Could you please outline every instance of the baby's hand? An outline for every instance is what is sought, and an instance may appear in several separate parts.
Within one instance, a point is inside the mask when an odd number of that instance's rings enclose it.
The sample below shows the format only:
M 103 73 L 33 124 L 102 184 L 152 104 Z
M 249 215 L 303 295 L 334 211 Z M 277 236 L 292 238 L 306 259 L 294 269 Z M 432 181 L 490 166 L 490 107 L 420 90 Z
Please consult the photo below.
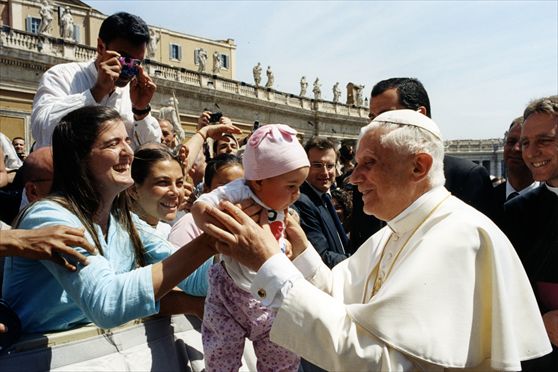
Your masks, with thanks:
M 257 223 L 261 225 L 260 220 L 260 213 L 262 209 L 263 208 L 252 199 L 245 199 L 235 205 L 242 210 L 245 213 L 253 220 Z

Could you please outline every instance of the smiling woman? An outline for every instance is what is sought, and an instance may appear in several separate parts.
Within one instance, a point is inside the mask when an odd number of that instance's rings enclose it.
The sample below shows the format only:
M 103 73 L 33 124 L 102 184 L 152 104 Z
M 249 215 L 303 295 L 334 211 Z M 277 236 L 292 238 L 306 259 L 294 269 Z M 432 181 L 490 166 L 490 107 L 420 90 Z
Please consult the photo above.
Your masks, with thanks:
M 133 202 L 133 210 L 146 222 L 162 234 L 165 239 L 170 231 L 170 225 L 164 223 L 175 220 L 178 209 L 184 198 L 184 175 L 182 166 L 178 160 L 165 145 L 154 143 L 143 146 L 136 151 L 134 160 L 132 164 L 132 177 L 135 183 L 128 191 Z
M 30 206 L 18 221 L 18 228 L 31 229 L 54 225 L 63 225 L 85 229 L 87 240 L 99 251 L 99 255 L 92 255 L 80 246 L 74 249 L 89 258 L 85 266 L 68 257 L 64 257 L 78 268 L 76 272 L 69 272 L 50 261 L 35 261 L 19 257 L 7 258 L 3 290 L 5 298 L 20 317 L 24 332 L 43 332 L 65 330 L 91 321 L 101 328 L 111 328 L 131 320 L 159 313 L 200 313 L 204 302 L 184 294 L 205 295 L 207 263 L 196 271 L 198 267 L 214 254 L 212 240 L 203 235 L 179 249 L 175 249 L 142 220 L 130 212 L 128 196 L 124 191 L 132 185 L 131 166 L 134 157 L 123 121 L 115 110 L 100 106 L 89 106 L 74 111 L 65 116 L 53 132 L 53 154 L 54 166 L 53 195 Z M 177 285 L 182 291 L 173 290 Z

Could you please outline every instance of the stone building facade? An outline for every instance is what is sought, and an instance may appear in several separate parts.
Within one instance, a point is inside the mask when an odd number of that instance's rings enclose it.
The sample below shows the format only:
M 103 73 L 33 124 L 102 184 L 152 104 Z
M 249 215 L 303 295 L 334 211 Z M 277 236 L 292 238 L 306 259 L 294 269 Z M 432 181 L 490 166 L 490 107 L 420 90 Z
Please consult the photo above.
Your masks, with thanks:
M 311 99 L 249 84 L 235 80 L 235 45 L 233 40 L 217 41 L 182 34 L 150 25 L 150 29 L 158 44 L 148 48 L 149 58 L 144 61 L 148 73 L 159 87 L 152 103 L 154 116 L 173 95 L 178 99 L 181 123 L 187 135 L 193 134 L 198 115 L 205 109 L 212 111 L 220 110 L 236 124 L 248 132 L 256 120 L 262 123 L 287 123 L 294 127 L 305 137 L 317 134 L 337 139 L 350 139 L 356 137 L 361 126 L 367 123 L 368 110 L 364 107 Z M 27 21 L 34 19 L 40 22 L 39 9 L 42 2 L 26 0 L 0 0 L 0 11 L 2 23 L 0 31 L 0 130 L 9 137 L 20 136 L 26 138 L 28 145 L 33 142 L 29 127 L 32 100 L 42 73 L 55 64 L 73 61 L 85 61 L 95 58 L 96 39 L 100 25 L 106 16 L 80 1 L 75 0 L 59 1 L 48 0 L 54 9 L 70 7 L 78 31 L 74 32 L 75 40 L 60 37 L 58 16 L 52 17 L 54 25 L 49 33 L 39 35 L 36 21 Z M 206 71 L 202 71 L 195 62 L 195 57 L 200 49 L 205 49 L 210 59 L 215 51 L 228 56 L 227 67 L 223 66 L 217 74 L 209 73 L 212 63 L 207 61 Z M 180 56 L 190 55 L 179 62 L 169 57 L 171 44 L 180 45 Z
M 187 137 L 194 133 L 196 120 L 202 110 L 221 111 L 248 134 L 254 122 L 267 123 L 287 123 L 297 129 L 304 139 L 316 134 L 339 141 L 356 139 L 360 128 L 368 122 L 368 109 L 354 100 L 346 103 L 319 100 L 235 80 L 235 58 L 236 46 L 233 39 L 223 41 L 207 39 L 183 34 L 155 26 L 149 26 L 153 41 L 148 48 L 148 58 L 144 63 L 149 75 L 153 78 L 158 87 L 152 103 L 154 116 L 174 96 L 178 99 L 179 117 Z M 33 142 L 30 130 L 30 116 L 33 97 L 42 73 L 55 64 L 77 61 L 85 61 L 95 58 L 98 31 L 105 15 L 78 0 L 46 0 L 53 14 L 50 30 L 42 35 L 38 31 L 42 20 L 40 13 L 44 0 L 0 0 L 0 131 L 12 138 L 16 136 L 24 137 L 29 147 Z M 484 166 L 495 176 L 502 176 L 502 140 L 463 140 L 446 142 L 446 152 L 472 160 Z M 60 26 L 60 16 L 65 8 L 70 8 L 74 24 L 74 31 L 71 38 L 62 37 Z M 211 57 L 216 53 L 224 56 L 218 74 L 213 74 Z M 200 50 L 206 51 L 207 61 L 200 61 Z M 205 69 L 200 66 L 200 62 L 205 63 Z
M 505 177 L 505 169 L 503 159 L 503 151 L 504 139 L 492 139 L 472 140 L 468 139 L 466 140 L 451 140 L 445 141 L 445 152 L 450 155 L 470 160 L 485 167 L 493 177 Z

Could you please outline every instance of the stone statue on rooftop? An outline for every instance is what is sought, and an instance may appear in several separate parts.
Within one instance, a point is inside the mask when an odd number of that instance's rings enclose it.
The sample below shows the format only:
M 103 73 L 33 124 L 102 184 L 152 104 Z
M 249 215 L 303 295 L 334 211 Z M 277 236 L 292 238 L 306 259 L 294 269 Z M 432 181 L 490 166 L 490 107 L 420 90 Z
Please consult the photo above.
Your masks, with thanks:
M 198 72 L 202 73 L 205 72 L 207 60 L 208 56 L 206 51 L 202 48 L 200 48 L 197 55 L 198 57 Z
M 359 85 L 357 86 L 356 95 L 356 104 L 358 107 L 362 107 L 363 105 L 363 95 L 362 95 L 364 87 L 366 86 L 362 85 Z
M 339 86 L 339 82 L 336 82 L 333 87 L 333 101 L 334 103 L 338 103 L 341 95 L 341 90 Z
M 253 67 L 253 74 L 254 80 L 256 87 L 259 87 L 261 82 L 262 69 L 261 64 L 259 61 L 256 66 Z
M 300 96 L 303 97 L 305 96 L 307 91 L 308 83 L 305 76 L 302 76 L 301 80 L 300 81 Z
M 266 73 L 267 77 L 267 81 L 265 87 L 268 88 L 272 88 L 274 81 L 274 75 L 272 71 L 270 66 L 268 66 Z
M 173 92 L 173 96 L 168 99 L 165 106 L 160 108 L 159 115 L 159 119 L 163 119 L 168 120 L 172 124 L 177 141 L 178 144 L 182 143 L 185 138 L 185 133 L 182 127 L 179 119 L 178 106 L 178 100 L 174 96 Z
M 49 34 L 52 26 L 53 14 L 53 8 L 51 4 L 50 4 L 48 0 L 41 0 L 41 6 L 39 12 L 40 17 L 41 15 L 41 23 L 39 27 L 38 34 Z
M 313 84 L 313 89 L 312 91 L 314 95 L 314 99 L 316 100 L 320 100 L 321 98 L 321 85 L 318 77 L 316 79 Z
M 220 70 L 221 72 L 222 64 L 220 54 L 216 51 L 213 54 L 213 74 L 219 74 Z
M 60 19 L 60 29 L 61 37 L 65 39 L 69 39 L 73 40 L 74 38 L 74 22 L 73 17 L 71 13 L 70 7 L 66 7 L 63 14 Z
M 160 39 L 159 35 L 157 35 L 156 31 L 151 28 L 149 28 L 150 39 L 148 45 L 148 55 L 153 59 L 156 55 L 158 43 Z

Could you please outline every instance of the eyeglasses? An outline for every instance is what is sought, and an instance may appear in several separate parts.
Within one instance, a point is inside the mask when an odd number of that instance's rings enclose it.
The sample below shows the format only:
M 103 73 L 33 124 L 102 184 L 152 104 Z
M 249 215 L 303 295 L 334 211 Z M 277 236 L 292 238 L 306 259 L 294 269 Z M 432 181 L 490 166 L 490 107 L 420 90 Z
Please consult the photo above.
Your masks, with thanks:
M 312 162 L 311 164 L 311 168 L 313 169 L 320 170 L 324 168 L 324 167 L 329 171 L 334 169 L 335 168 L 335 164 L 333 163 L 326 163 L 316 162 Z

